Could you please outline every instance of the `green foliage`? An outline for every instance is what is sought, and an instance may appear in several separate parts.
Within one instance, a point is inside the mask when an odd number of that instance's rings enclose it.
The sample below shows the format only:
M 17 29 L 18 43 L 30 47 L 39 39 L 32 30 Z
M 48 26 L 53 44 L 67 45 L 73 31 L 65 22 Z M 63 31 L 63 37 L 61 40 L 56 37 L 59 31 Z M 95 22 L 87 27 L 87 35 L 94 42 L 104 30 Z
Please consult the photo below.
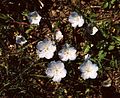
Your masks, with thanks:
M 24 16 L 28 16 L 29 11 L 26 9 L 22 12 L 23 17 Z
M 103 8 L 108 8 L 109 6 L 109 2 L 104 2 L 103 4 Z
M 7 20 L 11 18 L 9 17 L 11 16 L 7 15 L 0 13 L 0 19 Z
M 85 45 L 84 49 L 82 50 L 84 50 L 84 54 L 87 54 L 89 52 L 90 48 L 90 46 L 89 45 Z
M 119 66 L 118 65 L 117 58 L 116 60 L 112 54 L 112 58 L 110 62 L 110 66 L 114 68 L 118 68 Z
M 102 50 L 100 50 L 98 54 L 98 59 L 100 63 L 105 57 L 107 53 Z
M 113 38 L 116 42 L 120 43 L 120 36 L 113 36 Z
M 105 0 L 102 6 L 104 9 L 109 8 L 109 9 L 112 8 L 112 7 L 117 0 Z
M 109 45 L 108 50 L 113 50 L 115 47 L 115 43 L 113 42 Z

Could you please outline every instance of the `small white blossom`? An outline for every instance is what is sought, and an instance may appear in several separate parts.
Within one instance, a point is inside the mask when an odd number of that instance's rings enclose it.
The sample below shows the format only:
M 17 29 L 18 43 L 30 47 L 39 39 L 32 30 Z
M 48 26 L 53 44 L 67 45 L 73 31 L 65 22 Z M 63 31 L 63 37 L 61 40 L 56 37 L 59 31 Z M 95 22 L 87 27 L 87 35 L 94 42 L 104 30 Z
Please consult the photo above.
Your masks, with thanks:
M 97 27 L 93 27 L 92 32 L 93 33 L 89 35 L 95 35 L 98 31 Z
M 69 17 L 68 21 L 72 24 L 72 27 L 76 28 L 78 25 L 78 27 L 82 27 L 84 23 L 84 20 L 82 15 L 79 16 L 77 12 L 72 12 L 70 16 Z
M 48 77 L 52 78 L 53 81 L 60 82 L 62 77 L 63 78 L 66 76 L 67 72 L 64 66 L 64 63 L 60 62 L 62 61 L 58 61 L 54 62 L 56 61 L 51 61 L 48 65 L 48 69 L 47 67 L 46 73 Z
M 32 24 L 39 25 L 39 23 L 42 17 L 35 11 L 34 12 L 30 12 L 28 15 L 28 19 L 31 25 Z
M 84 60 L 86 61 L 90 59 L 91 55 L 87 54 L 86 53 Z
M 45 39 L 42 41 L 38 42 L 37 46 L 35 47 L 37 47 L 37 51 L 36 51 L 39 57 L 39 58 L 43 58 L 46 57 L 44 58 L 49 59 L 53 57 L 54 53 L 56 50 L 56 46 L 54 42 L 55 41 L 47 40 L 49 39 Z
M 55 38 L 58 42 L 59 41 L 63 38 L 62 32 L 59 30 L 55 32 Z
M 16 43 L 22 45 L 26 43 L 27 41 L 23 36 L 19 35 L 20 36 L 16 36 Z
M 59 58 L 63 61 L 71 60 L 75 60 L 77 56 L 76 53 L 76 49 L 74 47 L 70 47 L 67 43 L 63 48 L 64 49 L 62 49 L 58 52 Z
M 85 61 L 80 67 L 81 75 L 81 77 L 85 80 L 91 78 L 91 79 L 95 79 L 97 76 L 98 67 L 95 63 L 94 65 L 90 60 Z

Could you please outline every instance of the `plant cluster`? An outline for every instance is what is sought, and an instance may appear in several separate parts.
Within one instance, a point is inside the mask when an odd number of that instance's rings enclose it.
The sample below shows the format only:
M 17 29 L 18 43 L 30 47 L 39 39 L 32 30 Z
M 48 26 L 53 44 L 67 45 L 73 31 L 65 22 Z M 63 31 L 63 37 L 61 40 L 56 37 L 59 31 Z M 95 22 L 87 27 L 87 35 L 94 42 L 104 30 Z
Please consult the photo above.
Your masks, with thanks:
M 120 1 L 114 0 L 111 1 L 107 0 L 101 3 L 99 0 L 95 2 L 91 1 L 88 3 L 92 5 L 90 6 L 83 0 L 79 2 L 75 0 L 69 2 L 66 0 L 60 4 L 57 10 L 54 10 L 54 6 L 57 7 L 59 2 L 52 0 L 54 3 L 50 2 L 53 7 L 50 8 L 50 4 L 46 2 L 37 1 L 33 0 L 37 7 L 33 10 L 27 9 L 27 7 L 23 10 L 21 9 L 20 15 L 8 12 L 8 14 L 0 12 L 0 97 L 4 96 L 8 98 L 22 98 L 20 97 L 29 98 L 98 98 L 106 96 L 106 92 L 110 91 L 112 98 L 119 98 L 120 88 L 120 37 L 119 33 L 120 31 L 119 16 L 120 12 L 114 8 L 120 8 L 116 4 Z M 6 8 L 10 5 L 14 5 L 15 7 L 15 2 L 8 2 L 7 6 L 4 0 L 3 0 Z M 110 12 L 114 11 L 115 13 L 111 15 L 111 13 L 106 14 L 106 10 Z M 21 6 L 22 4 L 20 1 L 17 6 Z M 32 4 L 27 4 L 31 6 L 33 7 Z M 27 5 L 26 0 L 24 3 Z M 66 1 L 68 5 L 66 7 Z M 97 4 L 99 6 L 93 6 Z M 38 6 L 40 10 L 38 10 Z

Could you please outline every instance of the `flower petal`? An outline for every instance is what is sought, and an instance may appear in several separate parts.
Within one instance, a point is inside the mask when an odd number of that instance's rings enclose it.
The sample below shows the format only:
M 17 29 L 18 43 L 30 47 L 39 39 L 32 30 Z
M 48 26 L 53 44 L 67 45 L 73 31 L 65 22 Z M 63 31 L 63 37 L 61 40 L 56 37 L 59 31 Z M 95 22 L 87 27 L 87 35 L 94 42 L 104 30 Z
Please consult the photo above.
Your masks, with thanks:
M 76 58 L 76 54 L 72 54 L 74 55 L 69 56 L 70 61 L 71 60 L 75 60 Z
M 78 24 L 79 23 L 74 23 L 73 22 L 72 27 L 76 28 Z
M 54 53 L 52 52 L 48 52 L 50 53 L 46 53 L 45 56 L 46 59 L 51 59 L 53 57 Z
M 45 54 L 44 53 L 39 51 L 40 50 L 36 50 L 36 52 L 39 57 L 40 58 L 44 58 L 45 56 Z
M 82 27 L 84 23 L 84 20 L 82 16 L 81 17 L 79 20 L 79 22 L 78 27 Z
M 91 72 L 90 74 L 90 78 L 93 79 L 95 79 L 97 76 L 97 72 Z
M 51 68 L 48 68 L 45 73 L 46 73 L 48 77 L 52 78 L 54 75 L 54 73 L 53 73 Z
M 85 80 L 89 78 L 90 78 L 89 73 L 84 72 L 84 73 L 81 74 L 81 77 Z
M 61 78 L 64 78 L 66 76 L 67 72 L 65 68 L 64 67 L 64 63 L 60 62 L 62 61 L 58 61 L 54 62 L 56 61 L 51 61 L 48 65 L 48 67 L 46 71 L 46 73 L 48 77 L 52 77 L 53 79 L 51 80 L 58 82 L 62 81 L 61 80 Z
M 61 78 L 64 78 L 65 77 L 67 73 L 66 69 L 64 69 L 62 70 L 60 76 L 61 74 Z
M 57 76 L 54 76 L 52 80 L 56 82 L 60 82 L 61 81 L 61 77 Z

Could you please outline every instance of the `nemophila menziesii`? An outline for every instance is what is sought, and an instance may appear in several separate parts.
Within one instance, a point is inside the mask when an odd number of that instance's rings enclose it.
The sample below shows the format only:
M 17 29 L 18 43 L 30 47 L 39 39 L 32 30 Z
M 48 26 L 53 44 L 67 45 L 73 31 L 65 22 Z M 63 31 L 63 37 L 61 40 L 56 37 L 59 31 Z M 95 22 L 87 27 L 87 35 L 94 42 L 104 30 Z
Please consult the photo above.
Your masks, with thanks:
M 52 61 L 48 64 L 48 68 L 46 69 L 46 73 L 49 78 L 53 78 L 51 79 L 56 82 L 60 82 L 62 78 L 64 78 L 66 76 L 67 72 L 64 66 L 64 63 L 60 61 Z
M 71 60 L 75 60 L 77 56 L 76 54 L 77 50 L 73 47 L 69 46 L 71 45 L 65 44 L 63 48 L 58 52 L 59 58 L 63 61 Z
M 98 67 L 97 64 L 93 64 L 91 61 L 87 59 L 87 61 L 86 59 L 82 65 L 80 65 L 81 77 L 85 80 L 91 78 L 91 79 L 95 79 L 97 76 Z
M 50 40 L 51 39 L 43 39 L 45 40 L 41 41 L 38 42 L 36 48 L 38 49 L 36 51 L 38 56 L 40 57 L 38 58 L 44 58 L 49 59 L 53 57 L 55 50 L 56 52 L 56 47 L 55 42 Z
M 72 12 L 69 17 L 68 21 L 71 23 L 72 27 L 76 28 L 78 25 L 78 27 L 82 27 L 84 23 L 84 20 L 82 15 L 80 15 L 76 12 Z
M 30 12 L 27 17 L 31 25 L 32 24 L 39 25 L 39 23 L 42 17 L 39 15 L 37 11 L 33 11 L 35 12 Z
M 25 39 L 26 38 L 21 35 L 17 35 L 19 36 L 16 36 L 16 43 L 22 45 L 26 43 L 28 41 Z
M 58 42 L 63 39 L 63 35 L 61 31 L 60 30 L 56 30 L 55 33 L 55 40 L 59 41 Z
M 98 32 L 98 28 L 94 26 L 92 29 L 92 34 L 89 35 L 94 35 Z

